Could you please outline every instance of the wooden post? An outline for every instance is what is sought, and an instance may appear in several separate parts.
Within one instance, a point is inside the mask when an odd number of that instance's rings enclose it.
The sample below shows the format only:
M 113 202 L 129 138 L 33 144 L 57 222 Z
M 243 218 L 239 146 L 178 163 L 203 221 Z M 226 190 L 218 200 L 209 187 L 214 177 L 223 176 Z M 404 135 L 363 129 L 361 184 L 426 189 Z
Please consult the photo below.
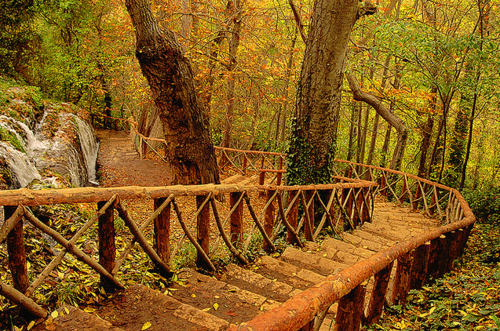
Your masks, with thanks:
M 233 245 L 237 247 L 242 243 L 243 239 L 243 229 L 242 225 L 243 223 L 242 219 L 243 211 L 243 203 L 241 202 L 235 210 L 230 217 L 230 240 Z M 231 192 L 230 195 L 230 208 L 232 209 L 237 202 L 240 198 L 242 194 L 241 192 Z
M 246 176 L 246 172 L 247 164 L 248 163 L 247 158 L 245 154 L 243 154 L 243 175 Z
M 382 178 L 381 176 L 379 187 L 380 185 L 380 194 L 384 196 L 386 196 L 388 195 L 385 186 L 386 188 L 387 183 L 386 180 L 385 173 L 382 172 Z
M 431 241 L 430 251 L 429 255 L 428 272 L 428 282 L 432 278 L 433 280 L 442 276 L 440 265 L 443 264 L 443 260 L 448 253 L 445 251 L 446 245 L 446 235 L 441 235 L 441 236 Z
M 422 198 L 423 194 L 421 193 L 423 193 L 421 189 L 420 184 L 419 186 L 417 181 L 417 186 L 415 195 L 413 201 L 413 208 L 414 210 L 418 210 L 419 204 L 420 204 L 419 199 Z M 423 197 L 424 199 L 426 198 L 424 197 Z
M 407 299 L 408 293 L 411 287 L 411 272 L 412 266 L 414 259 L 414 251 L 412 251 L 398 258 L 397 263 L 397 268 L 396 275 L 394 283 L 393 290 L 392 302 L 395 304 L 399 304 L 404 305 Z
M 280 172 L 278 172 L 277 177 L 277 184 L 278 186 L 281 185 L 282 179 L 282 173 Z M 283 170 L 283 159 L 280 155 L 279 170 Z
M 7 248 L 9 261 L 8 265 L 12 275 L 14 288 L 20 292 L 24 293 L 29 285 L 27 270 L 27 265 L 24 241 L 23 236 L 23 220 L 20 220 L 7 236 Z M 4 219 L 6 220 L 12 216 L 16 210 L 17 206 L 4 206 Z
M 209 245 L 210 223 L 210 215 L 209 204 L 207 203 L 202 210 L 198 215 L 197 220 L 197 240 L 199 244 L 203 250 L 208 256 L 209 252 Z M 196 262 L 197 266 L 201 268 L 208 269 L 209 267 L 206 262 L 203 256 L 198 251 Z M 196 196 L 196 206 L 198 210 L 206 199 L 207 196 Z
M 154 219 L 154 248 L 160 258 L 164 263 L 168 265 L 170 260 L 170 216 L 171 208 L 170 204 Z M 166 198 L 159 198 L 154 200 L 154 210 L 158 209 L 161 205 L 165 202 Z
M 305 190 L 304 212 L 308 214 L 304 216 L 304 235 L 306 240 L 310 241 L 314 241 L 314 226 L 315 216 L 314 199 L 311 200 L 314 194 L 314 191 L 310 190 L 306 191 Z M 310 201 L 310 205 L 307 209 L 307 205 L 309 202 Z
M 428 242 L 416 248 L 413 255 L 414 259 L 411 270 L 411 277 L 410 282 L 411 280 L 410 289 L 420 289 L 424 285 L 427 278 L 428 270 L 429 259 L 430 249 L 430 242 Z
M 265 231 L 269 237 L 271 237 L 274 225 L 275 215 L 275 208 L 274 203 L 271 203 L 267 209 L 266 209 L 264 217 L 264 227 Z M 264 240 L 263 247 L 264 251 L 268 253 L 272 253 L 272 247 L 265 241 Z M 266 199 L 268 203 L 273 196 L 275 191 L 271 190 L 267 190 L 266 193 Z
M 114 207 L 110 207 L 98 218 L 98 228 L 99 250 L 99 264 L 111 273 L 113 269 L 115 262 L 116 251 L 115 244 L 114 210 Z M 101 275 L 100 280 L 101 284 L 107 292 L 116 290 L 114 284 Z M 107 201 L 101 201 L 97 203 L 97 210 L 100 210 L 105 205 Z
M 429 212 L 429 213 L 431 216 L 434 215 L 436 208 L 437 208 L 436 205 L 438 203 L 436 197 L 436 192 L 433 192 L 430 205 Z M 435 190 L 436 190 L 435 186 L 434 189 Z
M 366 290 L 366 283 L 363 283 L 354 288 L 352 291 L 340 299 L 338 309 L 336 320 L 336 324 L 337 330 L 348 331 L 356 331 L 360 330 L 361 323 L 363 318 L 364 308 L 364 301 Z
M 402 192 L 400 197 L 399 200 L 400 203 L 403 204 L 405 200 L 405 196 L 407 195 L 407 192 L 406 192 L 408 188 L 407 186 L 407 182 L 406 177 L 404 177 L 403 182 Z
M 351 211 L 354 207 L 354 189 L 343 189 L 343 194 L 342 203 L 346 202 L 345 205 L 345 209 L 348 213 L 348 217 L 352 217 L 354 218 L 355 214 Z M 351 220 L 347 220 L 350 228 L 350 224 L 354 224 L 355 226 L 354 219 L 350 219 Z
M 297 229 L 298 221 L 298 206 L 299 202 L 297 198 L 293 206 L 289 206 L 290 210 L 288 214 L 288 221 L 291 226 L 292 227 L 296 230 Z M 289 231 L 287 231 L 287 243 L 292 245 L 295 241 L 295 236 Z M 293 200 L 298 193 L 298 191 L 289 191 L 289 202 L 293 201 Z
M 378 322 L 382 314 L 383 307 L 385 302 L 385 296 L 387 291 L 391 273 L 394 263 L 395 262 L 391 262 L 388 266 L 380 271 L 375 275 L 375 279 L 370 300 L 368 307 L 367 315 L 363 323 L 365 325 L 371 325 Z

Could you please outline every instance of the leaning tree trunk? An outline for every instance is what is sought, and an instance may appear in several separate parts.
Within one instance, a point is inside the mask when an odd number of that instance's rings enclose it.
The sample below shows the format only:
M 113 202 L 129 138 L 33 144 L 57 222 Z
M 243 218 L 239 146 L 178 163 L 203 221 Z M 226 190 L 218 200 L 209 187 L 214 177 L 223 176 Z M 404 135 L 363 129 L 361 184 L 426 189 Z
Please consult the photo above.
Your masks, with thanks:
M 213 146 L 210 134 L 208 121 L 204 113 L 203 104 L 198 99 L 194 84 L 192 68 L 173 32 L 169 30 L 161 31 L 156 19 L 151 11 L 150 2 L 146 0 L 126 0 L 126 5 L 136 32 L 137 44 L 136 55 L 139 61 L 143 73 L 148 81 L 156 104 L 159 109 L 166 139 L 168 143 L 167 152 L 167 159 L 170 163 L 174 184 L 194 184 L 219 183 L 219 175 Z
M 358 17 L 358 1 L 352 0 L 317 0 L 314 5 L 312 18 L 298 87 L 296 113 L 293 123 L 289 152 L 287 158 L 288 167 L 287 174 L 288 183 L 294 185 L 298 184 L 321 183 L 330 182 L 332 174 L 332 162 L 334 157 L 336 136 L 340 105 L 341 90 L 347 46 L 352 28 Z

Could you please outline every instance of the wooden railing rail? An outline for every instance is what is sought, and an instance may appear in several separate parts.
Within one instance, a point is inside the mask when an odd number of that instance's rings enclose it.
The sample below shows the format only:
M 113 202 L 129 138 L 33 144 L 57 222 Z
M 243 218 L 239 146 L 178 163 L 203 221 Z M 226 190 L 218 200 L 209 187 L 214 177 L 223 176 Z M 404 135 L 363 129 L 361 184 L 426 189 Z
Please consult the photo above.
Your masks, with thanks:
M 411 238 L 354 265 L 334 275 L 330 276 L 315 286 L 290 299 L 282 305 L 230 330 L 260 330 L 318 330 L 329 307 L 335 303 L 339 303 L 336 326 L 339 330 L 360 330 L 361 325 L 370 325 L 377 322 L 381 315 L 383 307 L 386 303 L 397 304 L 405 303 L 410 290 L 419 288 L 430 280 L 441 277 L 452 268 L 453 261 L 461 255 L 475 220 L 474 216 L 462 195 L 456 190 L 410 174 L 374 166 L 370 166 L 337 159 L 337 174 L 348 175 L 358 179 L 375 180 L 379 183 L 376 193 L 401 203 L 408 203 L 415 209 L 422 207 L 425 214 L 434 215 L 435 211 L 445 225 Z M 366 296 L 366 285 L 371 277 L 375 277 L 370 298 Z M 398 264 L 393 277 L 391 272 L 394 263 Z M 392 289 L 388 288 L 392 282 Z
M 302 240 L 316 240 L 326 226 L 332 231 L 340 232 L 347 228 L 353 228 L 371 220 L 373 212 L 373 191 L 377 188 L 377 183 L 359 180 L 352 182 L 344 178 L 342 183 L 322 185 L 292 186 L 275 186 L 202 185 L 194 186 L 91 188 L 36 190 L 25 189 L 0 191 L 0 205 L 4 207 L 5 221 L 0 228 L 0 245 L 6 238 L 13 285 L 1 284 L 0 293 L 36 316 L 46 315 L 46 311 L 32 300 L 37 289 L 48 280 L 67 254 L 88 265 L 101 277 L 101 282 L 106 290 L 121 288 L 123 281 L 118 275 L 121 267 L 128 257 L 137 242 L 159 272 L 166 277 L 171 275 L 182 247 L 192 245 L 196 250 L 196 262 L 200 267 L 216 270 L 211 257 L 223 254 L 233 257 L 243 264 L 248 263 L 250 250 L 263 248 L 266 252 L 273 252 L 280 228 L 286 227 L 286 241 L 302 246 Z M 97 213 L 80 224 L 71 224 L 78 229 L 68 238 L 41 220 L 32 207 L 59 204 L 83 204 L 97 203 Z M 38 276 L 28 272 L 26 266 L 31 257 L 22 249 L 28 232 L 24 231 L 24 220 L 31 226 L 50 236 L 61 246 L 61 250 Z M 155 202 L 150 216 L 143 220 L 135 220 L 128 211 L 124 200 L 151 199 Z M 87 253 L 78 244 L 83 235 L 97 226 L 99 246 L 98 255 Z M 117 230 L 114 223 L 119 217 L 129 230 L 120 229 L 122 238 L 128 237 L 128 243 L 120 249 L 116 244 Z M 183 234 L 176 242 L 170 234 L 175 231 Z M 153 232 L 153 239 L 145 234 Z M 31 284 L 27 279 L 35 279 Z M 262 198 L 259 192 L 265 193 Z

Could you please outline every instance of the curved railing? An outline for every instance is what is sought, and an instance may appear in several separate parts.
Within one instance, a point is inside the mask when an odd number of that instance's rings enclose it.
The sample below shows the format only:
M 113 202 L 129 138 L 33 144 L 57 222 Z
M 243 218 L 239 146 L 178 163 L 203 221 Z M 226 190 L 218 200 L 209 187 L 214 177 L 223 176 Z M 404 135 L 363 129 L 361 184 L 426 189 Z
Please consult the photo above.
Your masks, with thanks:
M 431 215 L 437 213 L 443 222 L 442 226 L 411 238 L 354 265 L 334 275 L 328 277 L 320 283 L 292 298 L 280 306 L 238 326 L 234 326 L 229 330 L 317 330 L 326 312 L 333 303 L 339 304 L 336 322 L 339 330 L 358 330 L 360 325 L 370 325 L 376 322 L 381 315 L 388 291 L 388 284 L 392 283 L 390 302 L 394 304 L 404 303 L 410 290 L 419 288 L 428 281 L 440 277 L 451 269 L 453 261 L 461 255 L 475 220 L 473 213 L 460 193 L 456 190 L 410 174 L 378 167 L 337 160 L 337 173 L 350 175 L 358 179 L 362 178 L 376 180 L 380 183 L 377 192 L 393 200 L 410 203 L 415 209 L 423 205 L 424 212 Z M 375 279 L 370 297 L 366 297 L 366 284 L 371 276 Z M 391 276 L 392 266 L 397 260 L 397 272 Z

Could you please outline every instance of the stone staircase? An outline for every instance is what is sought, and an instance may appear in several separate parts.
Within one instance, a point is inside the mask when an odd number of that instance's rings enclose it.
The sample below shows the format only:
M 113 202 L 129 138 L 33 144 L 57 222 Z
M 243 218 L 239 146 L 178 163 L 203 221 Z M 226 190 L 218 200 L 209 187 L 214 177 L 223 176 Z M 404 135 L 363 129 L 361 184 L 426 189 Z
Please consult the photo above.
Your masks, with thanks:
M 224 274 L 218 278 L 207 276 L 190 269 L 183 269 L 177 275 L 177 279 L 163 294 L 141 285 L 134 285 L 85 311 L 78 308 L 65 306 L 58 309 L 57 317 L 52 316 L 32 330 L 224 330 L 231 325 L 247 321 L 262 313 L 280 305 L 291 297 L 319 282 L 323 279 L 399 242 L 437 226 L 436 221 L 414 212 L 409 208 L 400 207 L 392 203 L 376 202 L 373 221 L 349 233 L 343 233 L 341 239 L 327 238 L 318 243 L 307 242 L 304 249 L 289 247 L 278 257 L 268 256 L 261 256 L 247 269 L 234 264 L 228 265 Z M 336 303 L 329 310 L 324 320 L 321 330 L 333 330 L 334 320 L 337 307 Z M 370 281 L 367 285 L 367 294 L 372 290 Z

